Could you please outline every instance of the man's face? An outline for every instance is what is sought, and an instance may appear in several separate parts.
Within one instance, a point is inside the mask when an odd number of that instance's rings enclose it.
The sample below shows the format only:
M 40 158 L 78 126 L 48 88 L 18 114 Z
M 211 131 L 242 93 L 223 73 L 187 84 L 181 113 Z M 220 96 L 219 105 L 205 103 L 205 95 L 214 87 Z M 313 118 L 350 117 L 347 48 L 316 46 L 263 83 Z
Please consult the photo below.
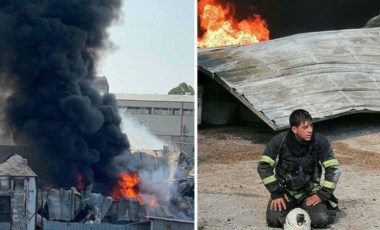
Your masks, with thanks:
M 303 121 L 298 127 L 294 126 L 292 126 L 292 130 L 295 135 L 296 139 L 300 141 L 310 141 L 312 136 L 313 130 L 313 125 L 312 121 Z

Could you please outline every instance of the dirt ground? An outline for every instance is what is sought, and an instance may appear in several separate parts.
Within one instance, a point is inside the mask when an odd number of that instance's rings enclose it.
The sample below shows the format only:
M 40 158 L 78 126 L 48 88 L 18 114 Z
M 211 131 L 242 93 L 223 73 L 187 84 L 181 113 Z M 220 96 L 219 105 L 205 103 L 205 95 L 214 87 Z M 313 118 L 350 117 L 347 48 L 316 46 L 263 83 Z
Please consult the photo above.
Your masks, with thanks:
M 251 125 L 253 126 L 233 126 L 198 128 L 198 230 L 215 229 L 269 229 L 265 222 L 265 211 L 269 196 L 268 192 L 262 183 L 256 170 L 259 158 L 263 151 L 266 143 L 276 134 L 267 127 Z M 327 229 L 380 229 L 380 196 L 380 140 L 380 118 L 373 115 L 355 115 L 315 124 L 316 131 L 323 134 L 330 140 L 337 158 L 340 163 L 341 175 L 335 194 L 339 201 L 340 210 L 336 222 Z

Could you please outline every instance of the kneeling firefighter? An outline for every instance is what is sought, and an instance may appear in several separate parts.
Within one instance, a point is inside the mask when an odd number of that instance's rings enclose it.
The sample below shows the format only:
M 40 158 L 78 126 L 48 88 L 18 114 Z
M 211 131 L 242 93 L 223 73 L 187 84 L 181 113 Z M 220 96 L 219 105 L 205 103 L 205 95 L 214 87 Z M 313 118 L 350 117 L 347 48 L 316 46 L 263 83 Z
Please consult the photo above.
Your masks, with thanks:
M 271 227 L 282 227 L 285 221 L 286 215 L 293 209 L 298 207 L 304 209 L 310 216 L 312 228 L 325 227 L 334 222 L 336 215 L 338 201 L 333 194 L 340 175 L 338 162 L 327 139 L 323 136 L 317 133 L 313 133 L 313 127 L 312 118 L 308 112 L 301 109 L 292 112 L 289 118 L 290 124 L 290 130 L 278 134 L 271 139 L 259 161 L 258 168 L 258 172 L 264 184 L 271 194 L 267 209 L 266 216 L 267 224 Z M 321 183 L 322 166 L 325 170 L 323 183 Z

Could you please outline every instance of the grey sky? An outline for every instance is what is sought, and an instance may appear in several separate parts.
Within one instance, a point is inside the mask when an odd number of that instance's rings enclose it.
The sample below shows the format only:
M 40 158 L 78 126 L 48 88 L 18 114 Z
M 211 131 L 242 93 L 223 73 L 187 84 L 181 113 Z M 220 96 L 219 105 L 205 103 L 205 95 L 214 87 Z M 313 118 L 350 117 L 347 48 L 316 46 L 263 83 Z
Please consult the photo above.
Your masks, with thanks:
M 130 0 L 124 0 L 123 11 L 123 16 L 120 21 L 110 28 L 110 38 L 119 48 L 110 54 L 106 55 L 99 68 L 99 75 L 106 75 L 110 86 L 110 91 L 114 93 L 149 93 L 167 94 L 168 91 L 182 82 L 186 82 L 194 87 L 195 71 L 195 48 L 195 0 L 142 0 L 138 1 Z

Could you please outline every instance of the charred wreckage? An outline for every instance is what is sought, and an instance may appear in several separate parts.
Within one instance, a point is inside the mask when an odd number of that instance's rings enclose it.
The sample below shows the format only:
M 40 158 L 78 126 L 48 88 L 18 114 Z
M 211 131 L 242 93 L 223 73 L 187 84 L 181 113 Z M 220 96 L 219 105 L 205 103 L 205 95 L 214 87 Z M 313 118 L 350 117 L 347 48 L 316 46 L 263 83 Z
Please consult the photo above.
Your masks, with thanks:
M 138 172 L 123 174 L 117 186 L 108 194 L 100 193 L 102 185 L 96 183 L 86 184 L 81 184 L 81 180 L 75 187 L 58 187 L 38 179 L 37 175 L 29 167 L 26 159 L 15 153 L 26 149 L 14 146 L 0 146 L 0 201 L 1 205 L 0 214 L 0 229 L 70 229 L 75 226 L 85 224 L 91 229 L 90 223 L 101 227 L 110 226 L 117 229 L 117 226 L 124 229 L 139 227 L 136 229 L 150 229 L 154 221 L 164 221 L 167 226 L 179 226 L 192 229 L 194 214 L 194 182 L 193 167 L 186 153 L 173 151 L 166 147 L 162 150 L 146 150 L 134 151 L 131 156 L 135 161 L 140 163 L 143 168 Z

